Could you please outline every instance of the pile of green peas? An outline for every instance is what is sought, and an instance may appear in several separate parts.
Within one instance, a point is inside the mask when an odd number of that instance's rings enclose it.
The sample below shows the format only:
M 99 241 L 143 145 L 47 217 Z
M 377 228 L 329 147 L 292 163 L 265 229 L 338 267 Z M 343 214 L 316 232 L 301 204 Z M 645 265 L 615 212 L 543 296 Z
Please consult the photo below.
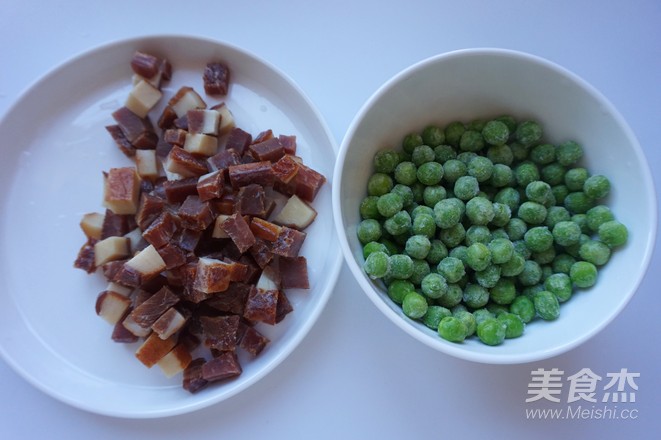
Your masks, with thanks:
M 475 336 L 486 345 L 499 345 L 506 339 L 522 336 L 527 323 L 537 319 L 551 321 L 559 317 L 561 304 L 569 300 L 577 289 L 588 289 L 596 283 L 599 269 L 608 262 L 614 250 L 627 242 L 628 231 L 605 203 L 611 188 L 609 178 L 600 174 L 592 174 L 580 163 L 584 153 L 581 145 L 571 140 L 555 145 L 545 142 L 541 125 L 533 120 L 518 121 L 510 115 L 504 115 L 490 120 L 454 121 L 443 127 L 433 124 L 403 137 L 401 148 L 384 148 L 374 155 L 374 171 L 367 183 L 367 195 L 360 204 L 361 221 L 356 232 L 363 247 L 363 269 L 370 278 L 384 282 L 390 299 L 401 306 L 404 314 L 438 332 L 441 338 L 458 343 Z

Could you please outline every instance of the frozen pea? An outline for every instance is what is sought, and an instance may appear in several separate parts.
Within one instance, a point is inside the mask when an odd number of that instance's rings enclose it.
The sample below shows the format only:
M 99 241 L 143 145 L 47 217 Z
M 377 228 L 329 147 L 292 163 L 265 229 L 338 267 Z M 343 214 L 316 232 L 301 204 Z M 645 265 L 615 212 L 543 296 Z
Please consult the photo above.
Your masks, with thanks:
M 497 120 L 492 120 L 487 122 L 484 126 L 482 130 L 482 135 L 486 143 L 493 145 L 497 145 L 497 146 L 505 144 L 509 138 L 510 132 L 507 126 L 504 122 Z
M 556 255 L 555 247 L 551 246 L 549 248 L 543 251 L 535 252 L 533 253 L 532 258 L 534 261 L 541 265 L 547 265 L 551 264 Z M 541 269 L 543 269 L 543 279 L 545 275 L 544 269 L 552 272 L 550 266 L 545 266 Z
M 559 316 L 560 310 L 558 299 L 553 293 L 546 290 L 542 290 L 533 294 L 533 302 L 538 316 L 545 320 L 554 320 Z
M 508 339 L 520 337 L 523 334 L 525 325 L 522 319 L 516 314 L 505 312 L 497 315 L 497 320 L 498 320 L 506 324 L 505 338 Z
M 532 286 L 540 282 L 542 275 L 542 270 L 539 264 L 532 260 L 526 260 L 522 272 L 518 276 L 519 283 L 523 286 Z
M 600 199 L 606 197 L 610 191 L 610 183 L 609 179 L 605 176 L 601 175 L 593 175 L 588 177 L 584 184 L 583 189 L 587 196 L 593 199 Z
M 366 196 L 361 202 L 359 209 L 361 219 L 379 219 L 380 217 L 377 206 L 378 196 Z
M 488 289 L 496 288 L 495 287 L 501 278 L 501 269 L 499 265 L 491 264 L 484 269 L 480 271 L 476 271 L 474 275 L 476 281 L 479 285 Z
M 464 289 L 463 294 L 463 301 L 467 306 L 471 308 L 476 309 L 483 307 L 488 303 L 489 297 L 489 291 L 485 288 L 478 284 L 468 283 Z
M 490 299 L 495 303 L 501 305 L 507 305 L 513 302 L 517 295 L 516 287 L 514 282 L 512 278 L 505 278 L 501 277 L 494 286 L 490 289 Z
M 448 284 L 448 288 L 446 292 L 443 296 L 435 301 L 440 305 L 446 307 L 454 307 L 461 303 L 463 296 L 463 291 L 461 287 L 457 284 Z
M 399 184 L 395 184 L 391 192 L 396 194 L 400 196 L 402 200 L 402 204 L 403 208 L 408 208 L 414 205 L 414 195 L 411 187 L 405 185 Z
M 435 157 L 433 149 L 429 146 L 424 144 L 415 147 L 411 155 L 411 161 L 418 167 L 425 163 L 429 162 L 434 161 Z
M 505 230 L 512 241 L 523 239 L 524 235 L 528 228 L 528 227 L 525 221 L 519 218 L 511 218 L 505 226 Z
M 421 135 L 417 133 L 410 133 L 403 137 L 402 146 L 403 151 L 408 154 L 412 154 L 415 148 L 416 147 L 423 144 L 423 140 Z
M 463 322 L 466 328 L 466 332 L 465 336 L 466 338 L 471 336 L 475 333 L 477 325 L 474 315 L 468 311 L 464 309 L 465 310 L 459 310 L 453 311 L 453 316 Z
M 428 237 L 424 235 L 413 235 L 407 239 L 405 246 L 405 253 L 412 258 L 419 259 L 425 259 L 431 247 L 431 243 Z
M 573 289 L 572 282 L 568 274 L 564 273 L 554 273 L 545 279 L 544 284 L 544 288 L 548 291 L 552 292 L 557 298 L 559 302 L 564 302 L 570 299 Z
M 387 253 L 385 254 L 389 254 L 389 251 L 386 246 L 382 243 L 374 241 L 370 241 L 372 242 L 369 242 L 363 246 L 363 256 L 365 259 L 372 253 L 377 251 L 381 251 Z
M 389 175 L 382 173 L 375 173 L 369 178 L 367 187 L 368 191 L 368 195 L 375 196 L 380 196 L 389 193 L 393 187 L 394 183 L 392 179 Z
M 358 239 L 363 245 L 373 241 L 378 241 L 381 237 L 382 233 L 381 224 L 377 220 L 373 219 L 365 219 L 360 222 L 357 232 Z
M 604 223 L 615 219 L 614 215 L 608 206 L 602 205 L 598 205 L 591 208 L 585 213 L 586 217 L 587 225 L 591 232 L 597 232 L 600 226 Z
M 491 241 L 492 237 L 491 231 L 488 227 L 481 225 L 477 225 L 473 224 L 466 231 L 465 244 L 468 246 L 476 242 L 487 244 Z
M 431 207 L 424 205 L 417 205 L 411 210 L 410 214 L 412 219 L 415 220 L 416 217 L 421 214 L 425 214 L 433 217 L 434 213 L 432 207 Z
M 422 322 L 430 329 L 437 330 L 440 323 L 443 318 L 447 317 L 452 316 L 451 312 L 448 308 L 436 305 L 431 305 L 427 307 L 427 311 L 422 318 Z
M 553 227 L 552 232 L 553 238 L 555 242 L 559 245 L 564 246 L 570 246 L 576 244 L 579 240 L 581 235 L 581 231 L 580 226 L 576 223 L 572 221 L 560 221 Z
M 390 149 L 385 149 L 377 152 L 374 157 L 374 167 L 376 172 L 381 173 L 388 174 L 392 173 L 399 162 L 400 158 L 399 154 L 395 151 Z
M 412 223 L 410 215 L 407 211 L 402 210 L 398 212 L 394 215 L 386 220 L 385 221 L 383 226 L 386 231 L 391 235 L 395 236 L 403 234 L 408 233 L 411 227 Z
M 459 142 L 459 148 L 461 151 L 476 152 L 481 151 L 485 144 L 482 135 L 479 131 L 473 130 L 466 130 L 462 135 Z
M 487 244 L 490 251 L 492 263 L 497 264 L 501 264 L 505 263 L 511 259 L 514 253 L 514 248 L 512 243 L 509 239 L 503 238 L 496 238 Z
M 466 215 L 473 225 L 487 225 L 494 218 L 494 211 L 492 202 L 483 197 L 474 197 L 466 203 L 465 210 Z
M 562 221 L 571 221 L 571 215 L 567 209 L 562 206 L 552 206 L 547 209 L 547 215 L 544 224 L 552 230 L 556 224 Z
M 445 135 L 444 131 L 441 127 L 434 125 L 427 125 L 423 130 L 421 134 L 422 140 L 423 143 L 431 147 L 435 147 L 445 142 Z
M 581 245 L 579 249 L 579 254 L 582 259 L 591 263 L 596 266 L 600 266 L 606 264 L 610 258 L 611 252 L 609 246 L 602 242 L 597 240 L 589 240 Z
M 552 187 L 552 191 L 556 204 L 562 205 L 563 204 L 566 197 L 569 193 L 569 189 L 563 184 L 559 184 Z
M 420 294 L 416 292 L 408 292 L 402 302 L 402 309 L 405 315 L 413 319 L 418 319 L 423 317 L 427 311 L 428 307 L 428 304 L 425 298 Z
M 477 157 L 477 153 L 469 151 L 463 151 L 457 155 L 457 159 L 461 161 L 466 165 L 468 165 L 471 160 L 476 157 Z
M 556 150 L 554 146 L 548 143 L 546 144 L 541 144 L 537 145 L 532 148 L 529 155 L 530 160 L 540 165 L 546 165 L 551 163 L 555 161 Z
M 417 180 L 417 167 L 413 162 L 409 161 L 401 161 L 396 167 L 394 173 L 394 177 L 396 182 L 406 185 L 413 185 Z
M 542 137 L 542 128 L 537 122 L 533 121 L 524 121 L 519 123 L 514 133 L 516 138 L 518 142 L 525 146 L 530 146 L 540 141 Z
M 506 114 L 494 118 L 494 119 L 503 123 L 507 126 L 508 130 L 511 135 L 516 129 L 517 123 L 515 118 L 513 116 Z
M 467 257 L 467 246 L 463 245 L 458 245 L 450 250 L 448 254 L 448 256 L 455 257 L 453 258 L 457 258 L 460 260 L 466 265 Z
M 528 184 L 525 189 L 525 193 L 528 200 L 539 203 L 545 206 L 548 206 L 549 202 L 553 201 L 553 197 L 551 187 L 548 183 L 542 181 L 536 180 L 538 181 L 533 181 Z
M 589 176 L 587 169 L 580 167 L 575 167 L 577 168 L 572 168 L 567 171 L 564 177 L 564 182 L 567 187 L 571 192 L 576 191 L 582 191 L 585 183 Z
M 484 270 L 491 262 L 491 253 L 486 245 L 478 242 L 467 247 L 466 264 L 476 271 Z
M 566 172 L 566 168 L 558 163 L 554 162 L 543 167 L 540 171 L 541 179 L 553 187 L 554 185 L 564 184 L 564 177 Z
M 569 166 L 574 164 L 582 158 L 583 154 L 583 149 L 577 142 L 573 141 L 565 141 L 557 146 L 556 151 L 556 159 L 561 165 L 565 166 Z
M 428 214 L 419 214 L 413 218 L 411 232 L 416 235 L 421 235 L 425 236 L 430 239 L 434 238 L 436 231 L 436 225 L 432 216 Z
M 427 256 L 427 262 L 431 265 L 437 265 L 444 258 L 448 255 L 448 250 L 444 243 L 439 239 L 431 239 L 431 245 L 430 250 Z
M 597 277 L 597 270 L 595 265 L 586 261 L 578 261 L 571 266 L 569 275 L 574 285 L 580 288 L 587 288 L 592 286 L 596 283 Z
M 492 232 L 491 237 L 492 235 L 492 239 L 500 238 L 507 239 L 509 240 L 509 236 L 505 230 L 504 228 L 497 228 L 490 231 Z
M 543 224 L 546 218 L 547 212 L 547 208 L 543 205 L 539 203 L 530 201 L 527 201 L 522 203 L 519 207 L 518 212 L 518 217 L 527 223 L 531 225 L 539 225 Z
M 446 126 L 444 130 L 445 138 L 445 142 L 455 147 L 459 145 L 461 138 L 465 131 L 465 127 L 463 123 L 459 121 L 453 121 Z
M 438 333 L 442 338 L 451 342 L 457 343 L 462 342 L 465 338 L 468 331 L 464 322 L 457 318 L 453 316 L 448 316 L 443 318 L 442 318 L 438 326 Z
M 421 183 L 417 181 L 411 185 L 410 186 L 412 193 L 413 193 L 414 203 L 420 204 L 423 203 L 424 195 L 424 190 L 425 186 Z
M 510 259 L 506 262 L 500 265 L 501 267 L 501 276 L 505 276 L 514 277 L 519 275 L 524 271 L 526 261 L 524 257 L 519 254 L 514 253 Z
M 574 192 L 571 192 L 565 197 L 564 202 L 564 206 L 572 213 L 585 213 L 591 208 L 595 206 L 594 200 L 590 198 L 582 191 L 578 191 Z
M 411 292 L 415 292 L 415 286 L 410 281 L 406 280 L 399 280 L 395 279 L 388 286 L 387 292 L 390 299 L 394 302 L 401 305 L 405 296 Z
M 611 247 L 618 247 L 624 245 L 628 239 L 628 230 L 625 225 L 615 220 L 611 220 L 601 224 L 598 229 L 598 236 L 601 241 Z
M 555 273 L 562 273 L 569 274 L 570 269 L 572 265 L 576 262 L 576 259 L 570 255 L 565 253 L 560 253 L 562 254 L 557 254 L 552 263 L 552 268 Z
M 495 318 L 490 318 L 480 322 L 477 326 L 477 334 L 480 341 L 487 345 L 494 346 L 502 344 L 505 338 L 507 327 L 505 323 Z
M 520 317 L 523 322 L 526 323 L 530 322 L 535 316 L 536 313 L 532 299 L 530 297 L 522 295 L 518 295 L 511 303 L 509 308 L 511 313 L 513 313 Z
M 536 164 L 530 161 L 525 161 L 518 164 L 514 169 L 514 177 L 519 187 L 524 188 L 531 182 L 535 181 L 540 180 L 540 173 L 538 168 Z
M 397 254 L 389 256 L 390 268 L 390 276 L 394 279 L 408 279 L 412 275 L 413 267 L 413 262 L 410 256 L 402 254 Z
M 465 228 L 462 223 L 458 223 L 448 228 L 442 229 L 439 234 L 439 237 L 442 241 L 447 247 L 452 248 L 457 246 L 464 241 L 465 237 Z
M 440 261 L 437 266 L 437 272 L 441 275 L 446 279 L 448 283 L 455 283 L 459 281 L 465 274 L 465 267 L 463 261 L 458 258 L 450 256 L 447 256 Z
M 531 258 L 532 254 L 531 250 L 530 250 L 526 244 L 524 239 L 519 239 L 521 240 L 517 240 L 513 241 L 514 252 L 522 256 L 526 259 L 527 259 Z M 525 233 L 524 236 L 525 238 Z
M 424 294 L 433 299 L 437 299 L 444 295 L 447 292 L 448 286 L 446 279 L 441 275 L 437 273 L 432 272 L 425 276 L 422 280 L 421 285 L 421 289 Z
M 585 234 L 580 235 L 578 243 L 569 246 L 565 246 L 564 249 L 567 253 L 574 257 L 578 259 L 580 258 L 579 252 L 580 248 L 581 245 L 591 240 L 591 237 Z
M 490 179 L 491 175 L 492 177 L 494 167 L 492 162 L 487 157 L 483 156 L 475 156 L 468 164 L 468 174 L 476 178 L 480 182 L 484 182 Z
M 521 143 L 515 141 L 510 143 L 510 149 L 512 150 L 513 156 L 516 161 L 523 161 L 527 159 L 529 154 L 529 148 Z
M 508 166 L 512 164 L 514 160 L 514 156 L 512 151 L 509 145 L 504 144 L 502 145 L 493 145 L 488 148 L 486 153 L 487 157 L 491 160 L 494 165 L 500 164 L 503 165 Z
M 410 275 L 409 280 L 415 285 L 419 286 L 426 275 L 432 272 L 429 264 L 426 260 L 411 258 L 413 263 L 411 277 Z
M 491 318 L 495 318 L 495 314 L 491 311 L 484 307 L 485 308 L 480 308 L 473 311 L 473 314 L 477 324 L 479 325 L 482 322 L 486 320 Z
M 396 193 L 390 192 L 379 197 L 377 204 L 377 208 L 380 214 L 384 217 L 388 218 L 393 216 L 398 212 L 402 210 L 403 206 L 403 201 L 401 196 Z
M 463 162 L 457 159 L 452 158 L 446 161 L 443 165 L 444 172 L 443 175 L 446 182 L 450 183 L 454 183 L 461 177 L 467 175 L 468 171 L 467 165 Z
M 478 194 L 479 190 L 479 184 L 477 179 L 473 176 L 460 176 L 456 181 L 454 185 L 453 191 L 456 197 L 460 199 L 465 201 L 469 200 L 473 198 Z
M 388 255 L 382 251 L 378 251 L 370 254 L 364 262 L 363 267 L 365 272 L 370 278 L 375 279 L 382 278 L 389 274 L 390 267 Z
M 460 222 L 464 214 L 465 207 L 464 202 L 457 198 L 447 198 L 438 202 L 433 208 L 434 214 L 434 219 L 438 227 L 444 229 L 449 228 Z
M 505 187 L 512 184 L 514 180 L 514 174 L 512 170 L 508 165 L 501 163 L 494 163 L 493 170 L 489 182 L 492 186 L 497 187 Z
M 437 203 L 447 197 L 447 192 L 444 186 L 440 185 L 434 185 L 432 186 L 425 186 L 423 193 L 423 200 L 424 204 L 430 207 L 434 207 L 436 203 Z
M 588 221 L 587 213 L 583 214 L 573 214 L 571 217 L 571 221 L 577 224 L 581 230 L 582 235 L 583 234 L 590 234 L 593 232 L 590 227 Z
M 393 255 L 399 253 L 401 253 L 401 249 L 399 248 L 395 242 L 390 239 L 384 237 L 383 236 L 379 242 L 385 246 L 387 250 L 388 255 Z
M 457 154 L 454 148 L 450 145 L 442 144 L 434 147 L 435 160 L 436 161 L 444 165 L 448 160 L 455 159 Z
M 529 229 L 524 235 L 524 240 L 531 252 L 542 252 L 547 250 L 553 245 L 554 239 L 553 235 L 546 226 L 537 226 Z

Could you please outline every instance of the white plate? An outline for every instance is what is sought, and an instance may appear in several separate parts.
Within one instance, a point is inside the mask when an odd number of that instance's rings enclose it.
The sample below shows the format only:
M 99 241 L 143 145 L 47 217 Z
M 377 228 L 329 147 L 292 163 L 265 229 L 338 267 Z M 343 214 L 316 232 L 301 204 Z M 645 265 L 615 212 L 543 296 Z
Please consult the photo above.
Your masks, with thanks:
M 305 336 L 325 306 L 339 274 L 341 256 L 333 225 L 331 202 L 332 172 L 338 147 L 318 111 L 291 79 L 274 67 L 244 50 L 214 41 L 184 36 L 159 36 L 111 43 L 76 57 L 51 71 L 22 95 L 0 124 L 1 149 L 0 198 L 0 305 L 0 354 L 20 375 L 46 393 L 76 407 L 101 414 L 136 418 L 159 417 L 189 412 L 226 399 L 258 381 L 287 357 Z M 137 344 L 118 344 L 110 339 L 112 328 L 94 313 L 95 298 L 105 285 L 102 274 L 89 275 L 72 265 L 85 238 L 78 223 L 85 212 L 101 211 L 102 170 L 131 163 L 116 147 L 103 127 L 112 123 L 111 112 L 122 105 L 131 85 L 130 57 L 137 49 L 168 57 L 173 65 L 174 77 L 163 89 L 168 97 L 181 85 L 193 86 L 203 96 L 202 73 L 207 61 L 222 59 L 230 65 L 232 84 L 226 102 L 237 120 L 237 125 L 254 135 L 270 127 L 276 134 L 297 135 L 299 155 L 311 166 L 329 179 L 313 203 L 319 213 L 301 252 L 308 258 L 311 287 L 310 291 L 289 291 L 295 311 L 273 328 L 260 327 L 273 342 L 255 359 L 243 361 L 243 374 L 233 381 L 214 385 L 194 395 L 182 389 L 181 374 L 168 380 L 157 367 L 146 369 L 133 355 Z M 208 103 L 219 102 L 205 96 Z

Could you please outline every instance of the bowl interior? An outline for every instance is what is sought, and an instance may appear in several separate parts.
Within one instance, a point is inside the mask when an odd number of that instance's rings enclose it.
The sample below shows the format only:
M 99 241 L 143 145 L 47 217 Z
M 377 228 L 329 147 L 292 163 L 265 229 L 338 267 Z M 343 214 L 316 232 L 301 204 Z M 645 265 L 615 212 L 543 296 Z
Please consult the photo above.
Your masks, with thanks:
M 379 308 L 400 327 L 421 341 L 441 351 L 469 360 L 497 363 L 510 363 L 531 361 L 559 354 L 583 342 L 603 328 L 624 306 L 636 289 L 645 271 L 651 255 L 656 227 L 656 201 L 649 169 L 637 140 L 621 116 L 605 98 L 581 79 L 548 61 L 524 53 L 495 49 L 475 49 L 454 52 L 430 58 L 401 72 L 379 89 L 357 114 L 343 142 L 335 171 L 334 213 L 347 263 L 363 289 Z M 609 263 L 600 270 L 597 285 L 590 289 L 577 291 L 569 303 L 562 305 L 560 318 L 553 323 L 535 322 L 528 325 L 523 337 L 509 340 L 497 347 L 488 347 L 473 338 L 461 344 L 448 343 L 424 326 L 405 317 L 398 306 L 392 303 L 379 285 L 369 280 L 362 271 L 362 248 L 355 234 L 360 220 L 358 207 L 366 192 L 366 183 L 371 173 L 373 155 L 381 148 L 398 148 L 405 133 L 422 130 L 429 123 L 444 125 L 455 120 L 467 122 L 474 119 L 494 117 L 508 113 L 519 120 L 532 119 L 542 123 L 545 139 L 553 144 L 572 139 L 582 144 L 586 152 L 582 163 L 591 173 L 608 175 L 612 183 L 611 193 L 605 202 L 629 229 L 629 244 L 614 253 Z

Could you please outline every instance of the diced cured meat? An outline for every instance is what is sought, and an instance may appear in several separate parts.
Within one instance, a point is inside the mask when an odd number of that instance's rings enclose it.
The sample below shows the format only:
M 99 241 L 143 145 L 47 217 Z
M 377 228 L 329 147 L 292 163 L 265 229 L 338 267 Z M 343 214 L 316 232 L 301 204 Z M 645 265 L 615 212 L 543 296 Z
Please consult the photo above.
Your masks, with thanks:
M 266 346 L 270 342 L 268 338 L 263 335 L 257 330 L 253 327 L 248 326 L 243 334 L 239 344 L 240 347 L 245 350 L 253 356 L 257 356 Z
M 112 236 L 94 243 L 94 265 L 98 267 L 110 261 L 125 259 L 130 254 L 129 240 L 125 237 L 120 237 Z
M 308 202 L 314 201 L 320 189 L 326 181 L 325 177 L 316 171 L 302 164 L 299 164 L 299 169 L 297 172 L 295 177 L 288 183 L 277 181 L 275 186 L 278 191 L 288 195 L 296 195 Z
M 276 323 L 281 322 L 287 315 L 293 311 L 293 307 L 286 294 L 282 289 L 278 293 L 278 299 L 276 311 Z
M 220 151 L 206 160 L 211 170 L 226 170 L 233 165 L 237 165 L 241 163 L 240 158 L 240 154 L 233 149 L 226 149 Z
M 238 333 L 240 317 L 237 315 L 227 315 L 214 317 L 206 316 L 201 316 L 200 320 L 205 337 L 205 344 L 210 348 L 221 351 L 233 351 L 236 347 L 238 339 Z
M 183 147 L 186 140 L 187 131 L 183 129 L 175 128 L 166 129 L 163 136 L 164 141 L 174 146 Z
M 177 92 L 168 102 L 168 106 L 176 113 L 177 117 L 181 117 L 187 114 L 188 110 L 200 108 L 206 108 L 206 104 L 195 90 L 191 87 L 187 86 L 182 86 Z
M 122 236 L 129 232 L 131 228 L 129 221 L 129 216 L 114 213 L 111 209 L 106 209 L 104 216 L 100 238 L 103 239 L 113 236 Z
M 198 260 L 195 280 L 193 284 L 193 289 L 209 294 L 211 294 L 225 291 L 228 288 L 231 281 L 231 270 L 229 264 L 217 259 L 202 257 Z
M 272 249 L 272 253 L 285 257 L 292 258 L 297 257 L 306 237 L 305 233 L 294 229 L 283 226 L 277 239 L 273 244 Z
M 224 183 L 223 173 L 219 170 L 218 170 L 199 177 L 197 184 L 197 191 L 201 201 L 206 201 L 221 197 L 223 193 Z
M 281 144 L 279 138 L 273 137 L 262 142 L 252 144 L 249 148 L 254 157 L 259 161 L 264 161 L 275 162 L 285 155 L 284 148 Z
M 174 122 L 177 118 L 177 115 L 171 106 L 166 106 L 160 116 L 157 122 L 157 126 L 163 130 L 166 130 L 174 127 Z
M 272 186 L 275 178 L 270 162 L 266 161 L 257 162 L 235 165 L 229 167 L 229 177 L 233 187 L 238 188 L 250 184 L 258 184 L 264 186 Z
M 115 142 L 118 148 L 128 157 L 134 157 L 136 149 L 131 143 L 118 125 L 114 125 L 110 125 L 105 127 L 108 132 L 111 136 Z
M 252 142 L 252 136 L 247 132 L 238 127 L 234 127 L 229 133 L 226 142 L 225 146 L 226 150 L 233 150 L 240 156 L 244 154 L 246 150 Z
M 133 71 L 137 74 L 147 78 L 152 78 L 159 72 L 161 61 L 158 57 L 140 51 L 136 51 L 131 58 L 130 65 Z
M 177 212 L 177 214 L 183 227 L 188 229 L 201 231 L 205 229 L 214 221 L 215 217 L 209 202 L 202 201 L 198 195 L 189 195 L 184 201 Z
M 134 322 L 144 328 L 150 328 L 165 311 L 179 302 L 179 297 L 172 292 L 168 287 L 163 287 L 163 288 L 136 307 L 133 310 L 130 315 Z
M 138 116 L 126 107 L 122 107 L 111 114 L 126 138 L 135 148 L 154 149 L 158 141 L 158 137 L 149 118 L 142 118 Z
M 171 377 L 184 370 L 192 361 L 192 357 L 188 349 L 182 344 L 178 344 L 169 352 L 158 361 L 157 364 L 162 370 L 166 377 Z
M 277 180 L 285 184 L 289 184 L 296 175 L 299 169 L 299 162 L 290 155 L 285 155 L 276 162 L 272 166 L 275 177 Z
M 276 323 L 276 314 L 278 298 L 278 290 L 265 290 L 254 287 L 251 290 L 247 298 L 243 316 L 248 320 L 254 322 L 263 322 L 272 325 Z
M 180 230 L 175 239 L 175 243 L 180 247 L 186 251 L 190 252 L 194 252 L 199 243 L 203 232 L 199 230 L 183 229 Z
M 121 320 L 114 325 L 111 337 L 112 340 L 119 343 L 133 343 L 138 341 L 139 337 L 134 334 L 127 329 L 123 324 Z
M 254 244 L 250 247 L 249 252 L 252 257 L 261 269 L 262 268 L 266 267 L 272 260 L 274 256 L 270 245 L 265 240 L 261 239 L 256 239 Z
M 92 273 L 96 271 L 96 267 L 94 263 L 94 244 L 97 240 L 88 240 L 80 249 L 77 256 L 76 260 L 74 262 L 74 267 L 85 271 L 88 273 Z
M 238 212 L 243 215 L 262 217 L 264 217 L 267 211 L 266 198 L 264 189 L 261 185 L 255 184 L 249 184 L 240 188 L 238 194 Z
M 90 213 L 84 214 L 79 224 L 88 239 L 93 239 L 97 240 L 101 239 L 103 224 L 105 217 L 103 214 L 98 213 Z
M 219 62 L 211 62 L 206 65 L 203 75 L 203 84 L 205 92 L 209 95 L 226 95 L 228 92 L 230 77 L 230 70 L 226 64 Z
M 285 154 L 290 155 L 296 155 L 297 146 L 296 135 L 279 135 L 279 140 L 285 151 Z
M 253 217 L 250 224 L 250 228 L 256 238 L 272 242 L 276 241 L 281 231 L 281 227 L 262 218 L 257 217 Z
M 170 270 L 180 266 L 187 262 L 186 252 L 180 247 L 173 243 L 167 243 L 167 244 L 157 249 L 157 251 L 165 263 L 165 269 Z
M 131 305 L 131 300 L 128 298 L 116 292 L 106 290 L 100 293 L 97 299 L 95 307 L 97 315 L 101 317 L 109 323 L 114 325 L 122 319 Z
M 197 156 L 205 156 L 209 157 L 215 155 L 218 149 L 218 139 L 214 136 L 201 133 L 192 133 L 190 132 L 186 135 L 186 139 L 184 143 L 183 149 Z
M 160 248 L 168 244 L 171 240 L 178 228 L 177 220 L 169 211 L 163 211 L 143 232 L 144 239 L 155 247 Z
M 161 339 L 167 339 L 182 328 L 186 322 L 187 318 L 184 314 L 180 313 L 176 308 L 171 307 L 166 311 L 152 324 L 151 329 L 158 334 Z
M 160 338 L 156 333 L 151 333 L 143 343 L 137 350 L 135 354 L 136 358 L 146 366 L 150 368 L 158 362 L 168 353 L 173 349 L 176 344 L 176 337 L 173 336 L 164 340 Z
M 238 360 L 236 353 L 232 351 L 227 351 L 221 353 L 213 359 L 208 361 L 202 365 L 202 378 L 210 382 L 223 380 L 238 376 L 242 373 L 242 369 Z
M 255 242 L 255 238 L 248 224 L 242 215 L 235 213 L 227 218 L 221 226 L 230 237 L 242 254 L 249 249 Z
M 279 261 L 281 284 L 282 289 L 296 288 L 309 289 L 310 287 L 308 275 L 307 262 L 306 258 L 303 256 L 299 256 L 294 258 L 280 258 Z
M 209 172 L 205 161 L 198 158 L 188 151 L 175 145 L 170 151 L 166 159 L 165 168 L 170 172 L 175 173 L 183 177 L 198 177 Z
M 135 217 L 137 224 L 142 231 L 146 230 L 149 226 L 163 211 L 167 202 L 162 198 L 153 194 L 143 192 L 141 195 L 138 210 Z
M 191 177 L 177 180 L 169 180 L 163 183 L 164 194 L 168 203 L 173 204 L 178 204 L 183 202 L 189 196 L 197 195 L 197 187 L 198 177 Z
M 137 173 L 135 167 L 122 167 L 120 168 L 111 168 L 104 178 L 104 187 L 103 202 L 104 206 L 116 214 L 134 214 L 137 212 L 139 201 L 140 178 Z
M 273 218 L 273 222 L 278 224 L 299 230 L 303 230 L 309 226 L 315 220 L 317 213 L 315 209 L 296 195 L 292 195 L 287 201 L 279 213 Z
M 217 110 L 209 109 L 192 109 L 187 112 L 188 126 L 188 132 L 193 133 L 205 134 L 217 136 L 218 134 L 221 117 L 220 114 Z
M 252 287 L 249 284 L 241 282 L 232 282 L 226 291 L 219 295 L 215 295 L 208 299 L 205 304 L 219 311 L 230 313 L 241 316 L 243 314 L 245 302 Z
M 204 358 L 198 358 L 191 361 L 184 371 L 183 376 L 183 388 L 191 393 L 195 393 L 203 389 L 208 385 L 209 381 L 203 378 L 202 371 L 202 367 L 206 362 Z
M 274 135 L 272 129 L 267 129 L 261 132 L 254 138 L 253 143 L 260 143 L 270 139 L 274 137 Z

